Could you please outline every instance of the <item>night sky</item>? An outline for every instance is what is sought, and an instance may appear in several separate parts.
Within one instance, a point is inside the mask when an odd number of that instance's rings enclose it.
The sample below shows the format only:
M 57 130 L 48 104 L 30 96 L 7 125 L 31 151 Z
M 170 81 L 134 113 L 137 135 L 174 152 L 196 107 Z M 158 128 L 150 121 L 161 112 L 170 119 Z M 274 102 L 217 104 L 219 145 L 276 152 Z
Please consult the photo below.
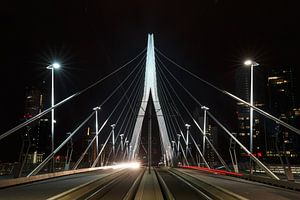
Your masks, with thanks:
M 25 86 L 39 85 L 44 81 L 49 87 L 50 73 L 45 67 L 54 61 L 62 62 L 62 68 L 56 75 L 56 102 L 63 99 L 114 70 L 135 56 L 146 47 L 147 33 L 154 33 L 155 44 L 157 48 L 174 60 L 194 73 L 224 89 L 234 93 L 234 74 L 237 69 L 243 67 L 243 61 L 247 58 L 252 58 L 259 63 L 262 71 L 271 67 L 288 66 L 299 68 L 300 64 L 299 57 L 300 47 L 299 10 L 296 1 L 283 0 L 273 1 L 250 0 L 236 1 L 215 0 L 181 1 L 94 1 L 84 0 L 80 1 L 58 0 L 46 1 L 23 1 L 19 3 L 14 1 L 0 2 L 0 57 L 1 77 L 0 81 L 1 93 L 0 103 L 1 121 L 0 130 L 1 134 L 19 123 L 19 119 L 24 113 Z M 103 100 L 122 78 L 122 76 L 116 76 L 104 84 L 78 98 L 72 103 L 58 110 L 57 120 L 62 122 L 56 126 L 58 134 L 63 134 L 71 129 L 88 115 L 91 109 Z M 221 117 L 224 122 L 233 111 L 234 102 L 220 95 L 198 82 L 175 70 L 177 74 L 203 103 L 216 108 L 212 112 Z M 0 152 L 9 147 L 15 150 L 17 145 L 8 145 L 8 141 L 13 141 L 13 135 L 6 140 L 0 141 Z M 300 74 L 298 68 L 294 76 L 298 78 Z M 227 103 L 231 105 L 231 110 L 226 107 Z M 200 96 L 203 91 L 205 95 Z M 1 152 L 0 161 L 3 156 Z

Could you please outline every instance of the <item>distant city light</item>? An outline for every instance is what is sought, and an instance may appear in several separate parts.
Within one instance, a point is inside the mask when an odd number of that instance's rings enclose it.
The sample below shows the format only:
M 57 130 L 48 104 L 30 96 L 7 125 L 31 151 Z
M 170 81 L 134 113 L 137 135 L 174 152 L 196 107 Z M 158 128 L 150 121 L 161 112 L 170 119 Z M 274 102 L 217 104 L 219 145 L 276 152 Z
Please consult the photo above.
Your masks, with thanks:
M 130 162 L 128 163 L 121 163 L 113 166 L 113 169 L 125 168 L 136 169 L 140 168 L 140 163 L 138 162 Z

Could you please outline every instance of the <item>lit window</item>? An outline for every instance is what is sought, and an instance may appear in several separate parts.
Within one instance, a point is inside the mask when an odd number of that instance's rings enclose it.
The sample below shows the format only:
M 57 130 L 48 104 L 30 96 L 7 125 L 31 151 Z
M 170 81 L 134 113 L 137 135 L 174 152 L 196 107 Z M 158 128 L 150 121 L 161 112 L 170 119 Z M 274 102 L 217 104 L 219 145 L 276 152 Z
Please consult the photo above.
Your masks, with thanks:
M 274 76 L 272 77 L 268 77 L 268 80 L 274 80 L 279 78 L 281 77 Z

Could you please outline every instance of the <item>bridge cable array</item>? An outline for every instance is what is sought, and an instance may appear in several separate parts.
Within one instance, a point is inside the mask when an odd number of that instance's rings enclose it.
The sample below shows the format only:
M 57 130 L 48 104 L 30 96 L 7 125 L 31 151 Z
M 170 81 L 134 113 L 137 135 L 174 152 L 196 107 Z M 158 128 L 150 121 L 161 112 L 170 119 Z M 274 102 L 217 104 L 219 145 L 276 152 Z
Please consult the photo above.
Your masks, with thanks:
M 101 106 L 102 106 L 114 95 L 136 70 L 137 70 L 137 74 L 136 72 L 135 77 L 129 86 L 109 116 L 105 121 L 101 127 L 96 133 L 94 137 L 91 141 L 86 149 L 82 155 L 76 163 L 74 167 L 74 169 L 76 169 L 83 158 L 84 157 L 94 141 L 98 135 L 104 127 L 110 118 L 114 113 L 116 109 L 120 104 L 126 95 L 126 94 L 138 76 L 138 74 L 141 80 L 141 78 L 143 70 L 143 68 L 139 68 L 143 60 L 145 60 L 145 54 L 140 61 L 129 74 L 113 91 L 100 105 Z M 82 126 L 88 122 L 91 117 L 95 114 L 95 111 L 93 111 L 75 130 L 71 133 L 69 137 L 62 142 L 54 151 L 50 153 L 47 158 L 36 167 L 32 172 L 27 175 L 27 177 L 34 175 L 36 175 L 47 163 L 74 135 Z M 105 144 L 101 150 L 102 153 Z
M 268 175 L 275 179 L 279 180 L 279 178 L 272 172 L 261 162 L 243 145 L 232 135 L 232 133 L 226 129 L 224 125 L 223 125 L 213 116 L 211 112 L 207 111 L 208 115 L 228 134 L 233 140 L 237 142 L 246 153 L 250 155 L 251 159 L 253 159 L 259 166 L 265 170 Z M 167 79 L 162 70 L 161 68 L 160 71 L 162 73 L 168 84 L 171 88 L 175 95 L 181 103 L 184 108 L 202 134 L 204 135 L 208 142 L 209 141 L 208 139 L 201 128 L 200 127 L 196 120 L 192 117 L 192 115 L 188 110 L 187 108 L 183 103 L 176 91 L 171 84 Z M 184 87 L 182 84 L 168 69 L 161 61 L 159 58 L 158 59 L 161 63 L 163 67 L 171 76 L 184 90 L 199 106 L 204 106 Z M 223 162 L 224 160 L 220 157 L 218 156 L 224 166 L 225 162 Z M 219 155 L 216 150 L 217 155 Z M 160 50 L 155 49 L 158 51 Z M 174 65 L 174 62 L 170 62 L 173 63 Z
M 109 95 L 109 97 L 113 96 L 113 93 L 117 92 L 115 91 L 119 89 L 120 89 L 124 82 L 128 80 L 131 75 L 138 69 L 138 71 L 137 72 L 133 80 L 118 102 L 105 121 L 99 130 L 96 130 L 96 133 L 92 140 L 90 141 L 88 146 L 87 147 L 81 155 L 77 162 L 75 164 L 73 169 L 77 169 L 77 168 L 84 157 L 85 156 L 95 140 L 96 140 L 96 138 L 102 130 L 112 116 L 122 101 L 126 95 L 126 94 L 131 87 L 134 82 L 134 81 L 141 71 L 142 68 L 139 69 L 138 68 L 142 62 L 142 60 L 145 58 L 143 57 L 141 61 L 137 64 L 133 71 L 124 79 L 114 91 L 114 92 Z M 98 155 L 97 153 L 97 158 L 99 157 L 103 150 L 102 148 Z M 108 143 L 106 142 L 104 146 L 103 147 Z M 111 134 L 107 137 L 109 138 Z M 103 106 L 103 102 L 101 105 Z M 126 107 L 125 105 L 124 108 Z M 94 163 L 93 164 L 94 166 Z
M 193 77 L 199 80 L 207 85 L 224 94 L 248 106 L 248 107 L 252 107 L 255 111 L 272 120 L 278 123 L 292 131 L 300 135 L 300 130 L 279 119 L 272 115 L 252 105 L 246 101 L 236 96 L 225 90 L 221 89 L 218 87 L 203 79 L 191 72 L 185 68 L 178 64 L 168 57 L 166 55 L 156 48 L 155 47 L 156 52 L 157 52 L 167 60 L 175 65 L 175 66 L 184 71 Z
M 188 109 L 183 102 L 172 85 L 171 84 L 162 70 L 161 67 L 159 67 L 158 74 L 162 83 L 162 86 L 166 88 L 161 91 L 168 91 L 171 101 L 175 104 L 171 94 L 170 94 L 168 89 L 167 88 L 166 84 L 168 84 L 169 88 L 171 88 L 171 92 L 172 90 L 173 92 L 182 106 L 190 117 L 193 119 L 193 118 L 192 114 L 188 111 Z M 206 166 L 209 168 L 211 168 L 210 167 L 207 162 L 205 158 L 199 148 L 197 146 L 197 149 Z M 187 143 L 186 138 L 184 138 L 184 136 L 178 122 L 176 118 L 175 119 L 175 120 L 180 131 L 180 133 L 184 141 Z M 183 119 L 182 115 L 179 114 L 181 120 L 183 125 L 185 125 L 184 119 Z M 162 66 L 163 64 L 158 57 L 156 58 L 161 62 Z M 190 137 L 193 137 L 191 136 L 193 135 L 189 134 Z M 179 111 L 176 112 L 179 113 Z M 210 144 L 213 146 L 211 143 Z M 161 65 L 157 65 L 159 66 Z M 225 165 L 226 167 L 226 164 Z
M 36 115 L 24 122 L 18 125 L 11 129 L 0 135 L 0 140 L 1 140 L 20 129 L 42 117 L 51 111 L 51 110 L 56 108 L 64 104 L 70 100 L 84 93 L 90 89 L 94 87 L 102 82 L 120 71 L 130 64 L 134 61 L 144 53 L 146 49 L 143 49 L 139 54 L 129 61 L 127 62 L 123 65 L 109 74 L 100 79 L 87 87 L 73 94 L 59 102 L 54 105 L 55 106 L 50 107 L 47 109 Z

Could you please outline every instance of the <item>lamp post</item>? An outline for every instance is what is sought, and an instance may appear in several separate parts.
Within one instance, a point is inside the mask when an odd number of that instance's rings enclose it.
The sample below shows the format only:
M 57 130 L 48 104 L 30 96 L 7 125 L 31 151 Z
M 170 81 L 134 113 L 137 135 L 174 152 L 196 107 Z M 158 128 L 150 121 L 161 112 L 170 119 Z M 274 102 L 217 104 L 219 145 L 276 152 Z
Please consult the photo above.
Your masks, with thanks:
M 175 143 L 177 142 L 173 141 L 172 142 L 172 154 L 174 158 L 175 156 Z
M 202 153 L 204 158 L 205 152 L 205 145 L 206 137 L 205 139 L 206 135 L 206 131 L 207 121 L 206 115 L 207 117 L 207 110 L 209 110 L 209 108 L 204 106 L 203 106 L 200 108 L 204 110 L 204 115 L 203 130 L 203 149 Z
M 251 60 L 247 60 L 243 63 L 247 66 L 250 66 L 250 105 L 253 106 L 253 83 L 254 85 L 253 76 L 253 70 L 254 66 L 258 66 L 259 64 Z M 249 149 L 252 154 L 253 151 L 253 109 L 254 108 L 250 107 L 250 147 Z M 252 174 L 252 166 L 251 157 L 250 159 L 250 170 Z
M 116 125 L 114 124 L 111 125 L 112 129 L 112 145 L 113 157 L 115 157 L 115 140 L 114 129 Z
M 60 64 L 58 63 L 54 63 L 46 67 L 51 70 L 51 107 L 55 106 L 54 105 L 54 70 L 60 68 Z M 55 151 L 54 150 L 54 123 L 56 122 L 54 118 L 54 109 L 52 109 L 51 112 L 51 152 Z M 52 166 L 52 171 L 54 171 L 54 159 L 53 157 Z
M 100 107 L 96 107 L 92 109 L 95 111 L 95 128 L 96 132 L 95 130 L 96 138 L 96 154 L 100 153 L 99 152 L 99 150 L 98 146 L 99 140 L 98 135 L 97 135 L 99 130 L 98 127 L 98 111 L 102 108 Z
M 187 130 L 186 135 L 186 156 L 188 154 L 189 142 L 189 129 L 191 125 L 187 124 L 185 124 Z
M 177 158 L 179 156 L 180 146 L 180 139 L 181 135 L 179 134 L 177 134 L 177 139 L 178 137 L 177 142 Z
M 129 140 L 128 142 L 127 138 L 125 138 L 125 148 L 126 154 L 129 160 L 129 144 L 128 146 Z
M 123 140 L 124 134 L 120 134 L 121 140 L 121 150 L 123 154 L 124 145 Z

